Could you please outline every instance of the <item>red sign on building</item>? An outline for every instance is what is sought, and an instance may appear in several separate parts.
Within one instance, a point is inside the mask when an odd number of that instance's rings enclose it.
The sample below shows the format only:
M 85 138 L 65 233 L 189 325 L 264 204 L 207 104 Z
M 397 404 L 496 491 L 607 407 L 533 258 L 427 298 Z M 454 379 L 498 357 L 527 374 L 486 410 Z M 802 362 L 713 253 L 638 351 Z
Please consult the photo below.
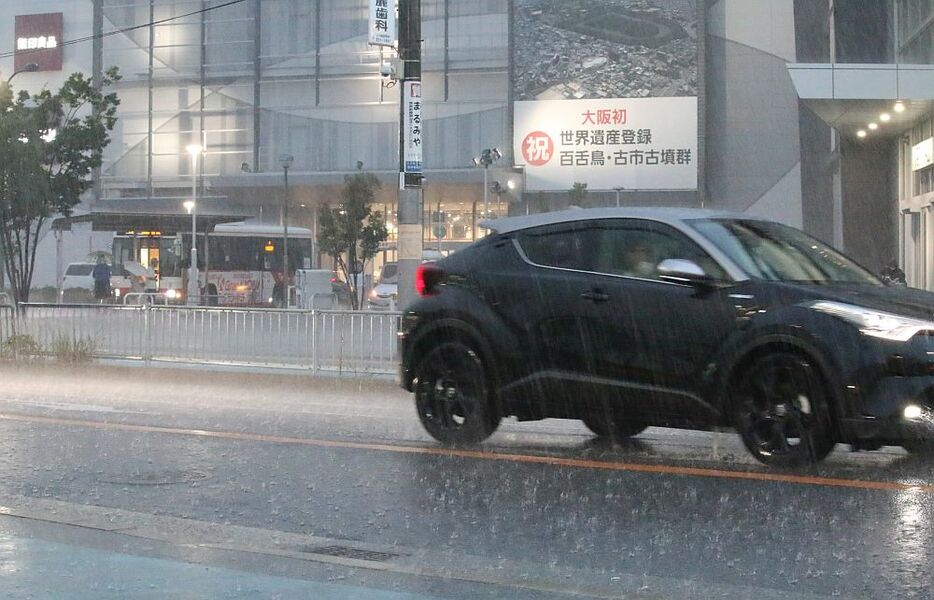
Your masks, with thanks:
M 60 71 L 63 67 L 63 51 L 62 47 L 63 25 L 63 13 L 48 13 L 47 14 L 19 15 L 15 16 L 14 63 L 15 70 L 21 70 L 31 63 L 37 63 L 39 71 Z

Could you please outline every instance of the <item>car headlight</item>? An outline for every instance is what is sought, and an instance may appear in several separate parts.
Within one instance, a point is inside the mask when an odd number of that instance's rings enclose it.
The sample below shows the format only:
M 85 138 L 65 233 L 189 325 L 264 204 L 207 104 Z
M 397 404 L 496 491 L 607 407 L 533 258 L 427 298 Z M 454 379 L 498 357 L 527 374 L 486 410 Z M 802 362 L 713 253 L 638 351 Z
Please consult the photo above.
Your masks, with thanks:
M 817 301 L 807 304 L 809 308 L 838 317 L 857 326 L 863 334 L 888 340 L 906 342 L 919 332 L 926 331 L 934 331 L 934 322 L 922 320 L 834 301 Z
M 168 289 L 165 294 L 168 299 L 176 299 L 178 295 L 177 291 L 173 289 Z

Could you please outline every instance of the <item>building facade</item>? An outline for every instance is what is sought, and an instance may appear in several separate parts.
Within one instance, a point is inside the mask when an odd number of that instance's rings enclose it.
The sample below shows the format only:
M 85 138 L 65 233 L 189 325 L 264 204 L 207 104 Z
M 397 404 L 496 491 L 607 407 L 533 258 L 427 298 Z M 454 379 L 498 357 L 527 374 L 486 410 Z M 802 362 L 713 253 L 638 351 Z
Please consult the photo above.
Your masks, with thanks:
M 811 4 L 809 25 L 800 27 L 799 36 L 809 40 L 809 50 L 788 67 L 803 108 L 812 117 L 810 135 L 803 145 L 811 155 L 816 190 L 833 199 L 838 227 L 834 241 L 874 270 L 898 261 L 912 286 L 934 290 L 934 222 L 932 213 L 934 161 L 932 157 L 934 102 L 934 6 L 928 0 L 888 0 L 881 2 L 833 0 Z
M 928 216 L 934 168 L 913 159 L 932 138 L 931 5 L 927 0 L 580 0 L 577 10 L 590 11 L 598 4 L 644 19 L 678 16 L 677 54 L 642 48 L 629 53 L 602 49 L 603 41 L 577 63 L 563 50 L 564 39 L 590 40 L 587 30 L 555 40 L 537 37 L 554 28 L 547 11 L 575 8 L 542 0 L 422 0 L 425 141 L 424 246 L 447 251 L 475 240 L 484 194 L 484 172 L 471 163 L 486 148 L 501 148 L 504 157 L 486 173 L 491 216 L 561 209 L 572 203 L 567 190 L 527 191 L 521 162 L 514 154 L 513 116 L 518 83 L 527 84 L 531 74 L 515 59 L 531 46 L 556 49 L 541 68 L 594 73 L 613 67 L 628 80 L 641 76 L 679 82 L 664 89 L 697 95 L 697 189 L 593 190 L 573 202 L 585 205 L 636 204 L 704 206 L 767 216 L 799 227 L 851 253 L 874 271 L 898 257 L 916 286 L 934 287 L 934 223 Z M 394 237 L 398 173 L 399 90 L 379 74 L 391 52 L 367 45 L 367 0 L 247 0 L 218 8 L 221 0 L 38 0 L 25 7 L 2 0 L 16 9 L 5 11 L 0 36 L 15 45 L 14 18 L 18 13 L 64 13 L 65 39 L 98 38 L 64 47 L 64 65 L 59 73 L 20 73 L 17 88 L 52 87 L 71 71 L 93 72 L 114 65 L 121 69 L 119 121 L 96 188 L 84 209 L 99 213 L 181 214 L 194 185 L 203 211 L 279 223 L 284 194 L 280 155 L 292 155 L 290 213 L 293 225 L 316 228 L 316 209 L 339 202 L 342 179 L 361 165 L 382 180 L 377 209 L 385 211 Z M 683 76 L 686 43 L 696 42 L 696 77 Z M 583 95 L 579 83 L 559 84 L 546 90 L 550 95 Z M 378 262 L 395 258 L 395 241 L 391 238 Z M 0 53 L 0 72 L 10 72 L 13 56 Z M 194 162 L 186 149 L 194 143 L 204 149 Z M 885 112 L 889 118 L 858 136 Z M 684 19 L 696 10 L 696 24 Z

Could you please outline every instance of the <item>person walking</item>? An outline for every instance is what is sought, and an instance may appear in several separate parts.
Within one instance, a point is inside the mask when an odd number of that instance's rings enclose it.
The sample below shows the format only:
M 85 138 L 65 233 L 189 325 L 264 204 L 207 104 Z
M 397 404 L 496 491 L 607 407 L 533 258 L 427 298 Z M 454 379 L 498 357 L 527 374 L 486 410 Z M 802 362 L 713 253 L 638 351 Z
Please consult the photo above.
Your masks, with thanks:
M 111 298 L 111 282 L 112 272 L 111 268 L 103 257 L 99 257 L 97 263 L 92 272 L 92 277 L 94 281 L 94 299 L 101 303 Z

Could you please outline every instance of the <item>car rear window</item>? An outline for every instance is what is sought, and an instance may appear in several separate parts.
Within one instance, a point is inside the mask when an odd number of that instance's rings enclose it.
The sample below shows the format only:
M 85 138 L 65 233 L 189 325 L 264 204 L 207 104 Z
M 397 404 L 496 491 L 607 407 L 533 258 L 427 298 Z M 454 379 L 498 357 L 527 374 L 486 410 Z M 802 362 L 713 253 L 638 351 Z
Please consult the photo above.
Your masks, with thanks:
M 518 237 L 519 244 L 531 262 L 544 266 L 578 270 L 592 270 L 594 266 L 594 255 L 600 243 L 595 229 L 582 225 L 576 224 L 571 226 L 565 225 L 541 227 L 521 233 Z
M 68 266 L 65 274 L 68 276 L 86 276 L 91 275 L 93 269 L 93 265 L 87 264 L 73 264 Z

